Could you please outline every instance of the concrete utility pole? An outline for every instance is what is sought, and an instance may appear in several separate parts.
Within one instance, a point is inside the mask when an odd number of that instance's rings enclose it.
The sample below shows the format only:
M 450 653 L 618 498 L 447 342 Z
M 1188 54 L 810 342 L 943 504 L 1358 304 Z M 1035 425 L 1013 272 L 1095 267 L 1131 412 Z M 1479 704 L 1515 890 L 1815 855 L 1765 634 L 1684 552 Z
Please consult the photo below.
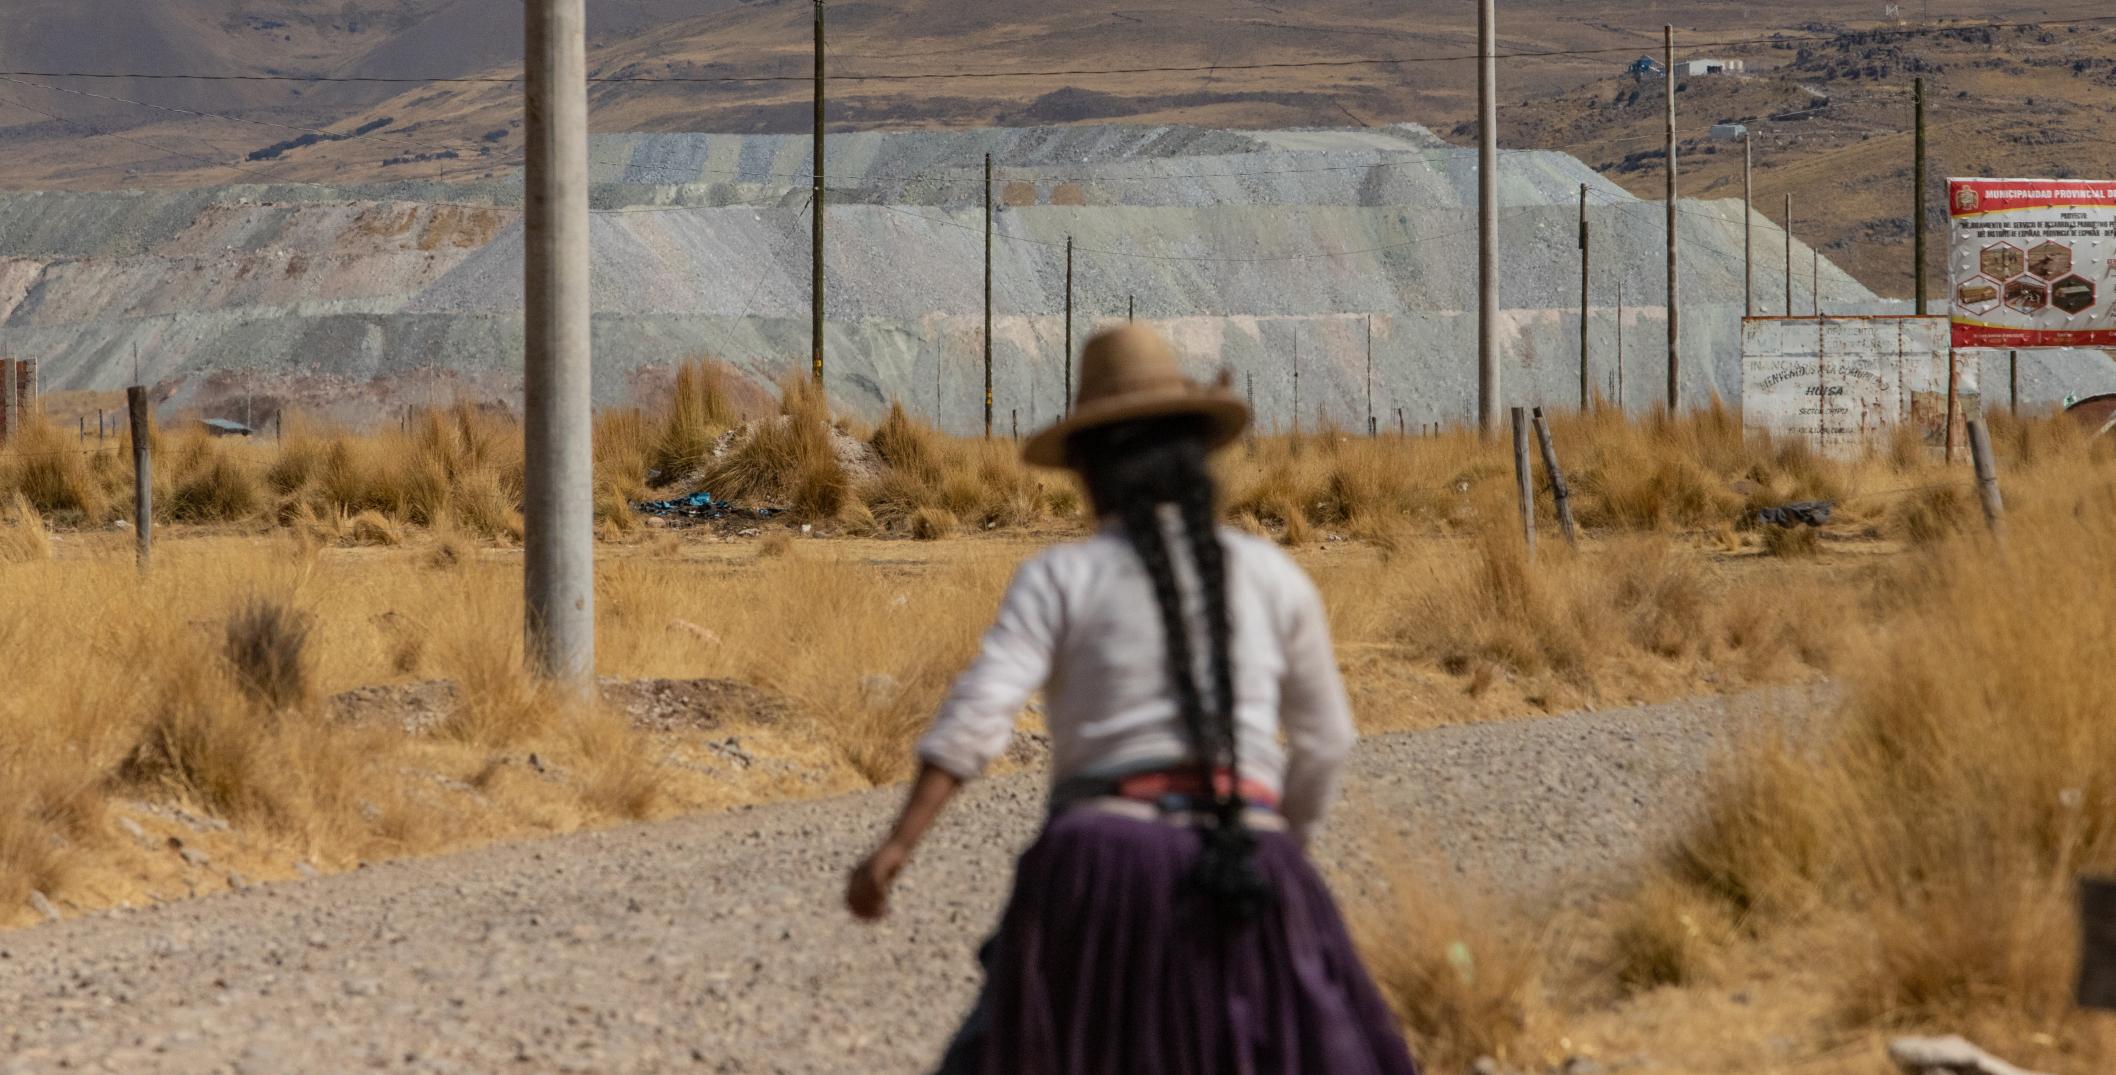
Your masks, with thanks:
M 1753 150 L 1751 133 L 1745 130 L 1743 137 L 1744 252 L 1745 282 L 1745 317 L 1755 317 L 1754 288 L 1753 226 Z
M 1073 238 L 1068 236 L 1066 246 L 1064 349 L 1064 399 L 1062 407 L 1062 416 L 1069 417 L 1073 399 L 1072 378 L 1073 344 L 1073 310 L 1074 306 L 1073 275 L 1074 266 L 1073 253 Z
M 1590 227 L 1587 215 L 1588 185 L 1582 182 L 1580 190 L 1579 246 L 1581 254 L 1579 371 L 1579 408 L 1584 413 L 1589 409 L 1591 398 L 1589 350 L 1590 258 Z
M 1667 24 L 1664 31 L 1666 153 L 1667 157 L 1666 189 L 1667 269 L 1667 365 L 1666 402 L 1671 415 L 1678 409 L 1680 401 L 1679 302 L 1678 253 L 1677 243 L 1679 171 L 1675 113 L 1676 74 L 1673 27 Z
M 594 634 L 590 284 L 585 0 L 525 0 L 525 496 L 525 586 L 528 651 L 537 672 L 584 695 L 593 688 Z
M 1913 212 L 1914 216 L 1914 273 L 1915 313 L 1919 316 L 1926 315 L 1928 301 L 1926 264 L 1927 256 L 1927 153 L 1924 82 L 1922 76 L 1914 80 L 1915 144 Z
M 992 437 L 994 415 L 992 318 L 993 302 L 992 250 L 993 225 L 992 190 L 992 156 L 987 152 L 984 164 L 984 308 L 983 331 L 984 397 L 984 433 L 986 440 Z
M 812 366 L 814 382 L 821 387 L 825 378 L 824 337 L 825 271 L 824 263 L 825 165 L 825 104 L 826 100 L 825 35 L 825 0 L 815 0 L 813 8 L 814 24 L 813 164 L 812 169 L 812 270 L 811 274 Z
M 1480 0 L 1479 11 L 1479 278 L 1478 403 L 1480 432 L 1487 437 L 1495 435 L 1502 422 L 1500 373 L 1497 358 L 1499 306 L 1499 277 L 1497 223 L 1498 145 L 1496 93 L 1496 23 L 1495 0 Z

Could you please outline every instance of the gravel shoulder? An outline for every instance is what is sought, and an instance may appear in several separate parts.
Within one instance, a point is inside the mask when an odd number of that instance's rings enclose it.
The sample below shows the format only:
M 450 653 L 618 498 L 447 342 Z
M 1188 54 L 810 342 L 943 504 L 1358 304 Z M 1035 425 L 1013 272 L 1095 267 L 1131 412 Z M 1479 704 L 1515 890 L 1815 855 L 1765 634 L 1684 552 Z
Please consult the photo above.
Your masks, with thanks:
M 1041 776 L 1023 773 L 976 784 L 941 823 L 900 887 L 894 918 L 874 928 L 852 923 L 837 903 L 841 877 L 887 823 L 901 793 L 893 789 L 515 844 L 0 934 L 0 1072 L 572 1071 L 916 1072 L 934 1059 L 978 985 L 972 952 L 995 919 L 1017 852 L 1033 835 L 1042 801 Z M 1342 885 L 1375 876 L 1377 860 L 1407 854 L 1519 899 L 1572 898 L 1623 867 L 1684 815 L 1717 743 L 1747 719 L 1811 705 L 1804 691 L 1783 691 L 1537 720 L 1483 724 L 1366 739 L 1349 770 L 1345 802 L 1317 856 Z

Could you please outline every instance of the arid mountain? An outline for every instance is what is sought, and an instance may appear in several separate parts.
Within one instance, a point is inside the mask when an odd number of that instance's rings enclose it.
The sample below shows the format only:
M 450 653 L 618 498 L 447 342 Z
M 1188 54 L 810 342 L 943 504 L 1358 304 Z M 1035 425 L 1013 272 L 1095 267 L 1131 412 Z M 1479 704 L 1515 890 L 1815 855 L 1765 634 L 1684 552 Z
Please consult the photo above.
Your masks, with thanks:
M 2116 150 L 2099 133 L 2116 109 L 2116 22 L 1995 32 L 1959 28 L 1975 21 L 2081 18 L 2080 4 L 1983 5 L 1954 0 L 1849 5 L 1833 0 L 1626 3 L 1621 0 L 1501 0 L 1502 44 L 1513 56 L 1500 69 L 1506 145 L 1570 150 L 1641 193 L 1659 183 L 1659 100 L 1623 73 L 1638 56 L 1659 51 L 1661 23 L 1676 23 L 1683 54 L 1745 59 L 1747 75 L 1683 79 L 1682 115 L 1691 193 L 1738 193 L 1738 146 L 1706 140 L 1712 121 L 1743 120 L 1757 131 L 1760 202 L 1768 209 L 1792 191 L 1803 228 L 1872 287 L 1907 294 L 1908 79 L 1923 72 L 1932 84 L 1934 172 L 2085 174 L 2116 170 Z M 503 81 L 519 69 L 520 5 L 513 0 L 164 0 L 25 0 L 0 33 L 0 121 L 0 187 L 107 189 L 283 181 L 459 180 L 503 176 L 519 163 L 519 88 Z M 1474 114 L 1474 5 L 1456 0 L 1310 0 L 1306 2 L 1147 0 L 1111 8 L 940 0 L 856 0 L 829 6 L 834 130 L 1129 121 L 1255 128 L 1420 122 L 1445 132 Z M 811 5 L 793 0 L 597 0 L 590 4 L 592 63 L 598 83 L 592 120 L 599 131 L 799 132 L 808 128 Z M 51 77 L 68 71 L 415 80 L 410 82 L 184 81 Z M 1871 30 L 1940 24 L 1958 28 L 1932 37 L 1873 36 Z M 1337 65 L 1227 69 L 1260 63 Z

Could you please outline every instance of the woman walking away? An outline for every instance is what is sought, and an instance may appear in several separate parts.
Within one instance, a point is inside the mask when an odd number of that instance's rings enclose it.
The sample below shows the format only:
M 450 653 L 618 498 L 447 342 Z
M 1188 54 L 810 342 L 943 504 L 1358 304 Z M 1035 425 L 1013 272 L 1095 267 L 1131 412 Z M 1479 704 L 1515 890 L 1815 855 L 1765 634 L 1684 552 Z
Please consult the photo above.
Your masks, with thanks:
M 986 989 L 940 1066 L 944 1075 L 1415 1075 L 1416 1068 L 1304 849 L 1330 804 L 1353 731 L 1319 596 L 1308 578 L 1273 545 L 1218 527 L 1208 455 L 1241 435 L 1250 415 L 1225 389 L 1201 389 L 1183 378 L 1171 349 L 1149 330 L 1130 326 L 1095 337 L 1083 352 L 1080 395 L 1070 417 L 1035 436 L 1024 449 L 1029 463 L 1076 470 L 1102 523 L 1095 537 L 1052 548 L 1021 567 L 975 662 L 958 680 L 918 750 L 923 767 L 892 834 L 851 876 L 847 903 L 859 917 L 881 918 L 891 884 L 949 798 L 1007 747 L 1016 716 L 1037 689 L 1045 690 L 1054 753 L 1050 819 L 1019 863 L 1012 897 L 985 955 Z

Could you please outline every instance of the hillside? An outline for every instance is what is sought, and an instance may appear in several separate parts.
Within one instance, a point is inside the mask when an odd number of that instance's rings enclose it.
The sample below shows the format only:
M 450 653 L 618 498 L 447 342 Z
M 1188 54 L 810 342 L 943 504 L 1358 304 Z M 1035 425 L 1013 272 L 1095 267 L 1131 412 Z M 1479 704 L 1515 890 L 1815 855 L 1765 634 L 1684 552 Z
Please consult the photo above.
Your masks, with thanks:
M 1746 58 L 1750 77 L 1687 85 L 1683 106 L 1693 192 L 1718 197 L 1738 192 L 1737 156 L 1701 140 L 1708 124 L 1830 103 L 1806 119 L 1758 123 L 1760 201 L 1767 209 L 1793 191 L 1823 248 L 1878 292 L 1907 295 L 1907 78 L 1922 70 L 1934 81 L 1934 173 L 2086 174 L 2116 171 L 2116 146 L 2094 136 L 2116 101 L 2116 24 L 1872 39 L 1878 16 L 1821 0 L 1624 3 L 1617 0 L 1510 0 L 1501 9 L 1505 50 L 1586 54 L 1509 57 L 1501 72 L 1507 145 L 1572 151 L 1640 194 L 1658 191 L 1658 103 L 1621 75 L 1632 58 L 1658 49 L 1660 23 L 1676 22 L 1686 52 Z M 1474 7 L 1445 1 L 1316 0 L 1302 5 L 1146 0 L 1117 9 L 936 0 L 837 3 L 830 8 L 834 130 L 1126 122 L 1245 129 L 1421 123 L 1465 142 L 1474 103 Z M 0 104 L 0 188 L 100 190 L 270 182 L 460 181 L 503 177 L 519 164 L 519 87 L 512 83 L 174 81 L 3 76 Z M 116 0 L 30 0 L 0 33 L 0 64 L 13 71 L 181 72 L 366 79 L 506 78 L 519 67 L 519 5 L 498 0 L 346 0 L 342 3 L 176 0 L 143 8 Z M 599 131 L 797 133 L 809 126 L 809 5 L 790 0 L 614 0 L 591 4 L 592 64 L 598 83 L 592 119 Z M 2025 5 L 1998 10 L 1957 0 L 1913 4 L 1918 22 L 2078 17 L 2075 5 Z M 1800 36 L 1773 46 L 1725 45 L 1775 32 Z M 1212 66 L 1257 63 L 1340 65 L 1215 71 Z M 1414 63 L 1342 65 L 1367 57 L 1407 57 Z M 1190 70 L 1093 74 L 1142 67 Z
M 2093 178 L 2116 175 L 2116 142 L 2102 134 L 2116 116 L 2116 24 L 2003 30 L 1961 28 L 1921 37 L 1881 37 L 1852 33 L 1816 40 L 1720 51 L 1747 62 L 1746 74 L 1687 78 L 1677 83 L 1685 194 L 1703 197 L 1741 196 L 1741 144 L 1710 139 L 1707 128 L 1723 121 L 1748 125 L 1755 143 L 1757 208 L 1782 223 L 1785 195 L 1794 195 L 1795 233 L 1818 238 L 1824 254 L 1882 293 L 1906 297 L 1911 293 L 1912 81 L 1922 76 L 1927 86 L 1931 280 L 1945 280 L 1945 179 L 1951 175 Z M 1574 146 L 1595 168 L 1641 196 L 1657 196 L 1663 188 L 1663 110 L 1660 83 L 1641 84 L 1621 75 L 1598 80 L 1571 94 L 1522 101 L 1507 110 L 1506 144 L 1547 148 Z M 1473 138 L 1474 127 L 1459 127 L 1452 134 Z M 1934 282 L 1933 296 L 1945 294 L 1945 283 Z

